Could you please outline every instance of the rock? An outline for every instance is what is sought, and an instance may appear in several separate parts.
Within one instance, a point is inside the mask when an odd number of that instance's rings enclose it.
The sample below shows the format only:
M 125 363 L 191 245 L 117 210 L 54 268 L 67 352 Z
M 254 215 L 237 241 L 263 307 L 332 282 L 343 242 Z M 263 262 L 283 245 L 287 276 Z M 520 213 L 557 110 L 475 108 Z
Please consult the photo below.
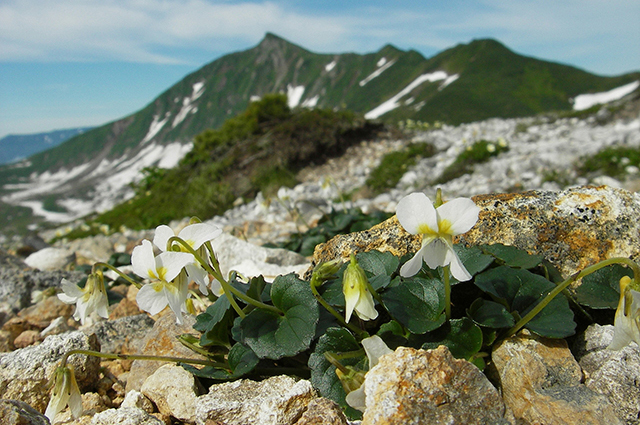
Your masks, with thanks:
M 16 400 L 4 399 L 0 399 L 0 417 L 3 425 L 49 425 L 49 420 L 43 415 L 24 402 Z
M 622 423 L 616 415 L 612 406 L 606 397 L 590 389 L 581 383 L 582 373 L 580 367 L 569 350 L 566 341 L 535 336 L 527 330 L 523 330 L 515 336 L 503 341 L 493 349 L 492 360 L 500 379 L 505 405 L 518 421 L 528 423 L 576 425 L 591 424 L 613 425 Z
M 193 375 L 180 366 L 172 364 L 167 364 L 162 366 L 146 379 L 141 388 L 141 392 L 156 405 L 160 413 L 171 416 L 179 420 L 189 423 L 195 423 L 195 407 L 196 397 L 199 392 L 198 384 Z
M 75 305 L 66 304 L 60 300 L 56 295 L 44 297 L 41 301 L 36 304 L 21 310 L 18 315 L 32 325 L 40 329 L 46 328 L 54 320 L 61 317 L 64 318 L 68 318 L 72 316 L 75 310 Z
M 135 301 L 132 301 L 127 298 L 123 298 L 112 309 L 109 314 L 109 320 L 113 320 L 130 316 L 145 314 L 140 309 Z
M 586 376 L 585 385 L 592 390 L 607 396 L 612 405 L 617 416 L 627 424 L 640 424 L 640 388 L 638 384 L 640 380 L 640 347 L 633 342 L 620 351 L 609 350 L 605 348 L 612 342 L 614 329 L 612 325 L 602 326 L 596 324 L 588 327 L 584 334 L 580 335 L 576 340 L 574 347 L 578 361 Z
M 640 221 L 636 219 L 640 214 L 640 195 L 623 190 L 602 186 L 598 187 L 580 187 L 559 192 L 533 191 L 522 193 L 480 195 L 472 198 L 481 209 L 478 222 L 470 231 L 458 237 L 456 242 L 468 245 L 494 244 L 499 243 L 515 246 L 530 253 L 542 255 L 557 267 L 563 276 L 567 277 L 590 265 L 611 257 L 640 258 Z M 339 257 L 346 260 L 351 253 L 373 250 L 389 251 L 398 256 L 417 251 L 422 243 L 420 237 L 407 234 L 393 217 L 367 231 L 337 236 L 325 244 L 318 245 L 314 253 L 313 265 Z
M 107 262 L 111 256 L 115 251 L 113 244 L 109 238 L 101 233 L 94 236 L 86 238 L 72 240 L 64 244 L 65 249 L 75 253 L 76 257 L 83 263 L 88 264 L 92 264 L 98 262 Z
M 373 424 L 474 424 L 498 424 L 507 423 L 504 419 L 505 407 L 497 390 L 475 365 L 465 360 L 453 358 L 447 347 L 441 346 L 434 350 L 419 350 L 407 347 L 398 347 L 393 353 L 382 356 L 378 364 L 365 375 L 364 389 L 367 408 L 363 416 L 362 425 Z
M 270 425 L 284 425 L 293 424 L 300 418 L 309 402 L 316 397 L 310 382 L 305 380 L 296 381 L 292 378 L 287 376 L 275 376 L 260 382 L 245 379 L 211 386 L 208 393 L 199 397 L 196 402 L 196 424 L 201 425 L 220 423 L 227 425 L 249 425 L 253 424 Z
M 146 314 L 137 314 L 139 315 L 123 317 L 115 320 L 100 321 L 83 331 L 87 333 L 94 333 L 98 338 L 103 352 L 114 353 L 121 353 L 123 346 L 131 347 L 131 342 L 136 342 L 140 343 L 149 333 L 153 328 L 156 322 Z
M 123 407 L 125 408 L 113 409 L 109 409 L 96 414 L 91 421 L 91 425 L 111 425 L 115 424 L 122 425 L 165 425 L 164 422 L 149 414 L 141 409 L 133 407 Z
M 67 323 L 67 319 L 64 317 L 58 317 L 52 321 L 47 327 L 40 332 L 40 337 L 44 339 L 46 336 L 60 334 L 71 330 L 71 327 Z
M 227 276 L 230 270 L 235 270 L 247 277 L 257 276 L 262 274 L 269 282 L 279 275 L 285 275 L 293 272 L 302 273 L 307 269 L 309 264 L 306 258 L 294 252 L 282 249 L 260 247 L 234 237 L 226 233 L 224 233 L 212 241 L 212 246 L 218 258 L 223 275 Z
M 321 397 L 313 400 L 308 404 L 307 408 L 300 419 L 294 425 L 347 425 L 348 423 L 346 418 L 342 410 L 338 404 L 331 400 Z
M 47 385 L 49 379 L 57 366 L 62 355 L 71 349 L 100 350 L 97 339 L 94 335 L 89 336 L 77 331 L 61 335 L 53 335 L 46 338 L 41 344 L 25 348 L 8 353 L 0 357 L 0 390 L 5 398 L 23 401 L 43 413 L 49 400 L 49 389 Z M 92 356 L 74 355 L 69 358 L 69 363 L 74 367 L 76 379 L 81 390 L 90 388 L 98 381 L 99 367 L 99 359 Z
M 123 408 L 138 408 L 143 410 L 148 413 L 152 413 L 154 409 L 152 402 L 147 398 L 140 392 L 135 390 L 133 390 L 127 393 L 120 407 Z
M 38 251 L 28 256 L 24 261 L 28 266 L 41 271 L 48 271 L 65 270 L 72 264 L 75 262 L 75 253 L 67 249 L 49 247 Z
M 169 312 L 157 320 L 152 329 L 148 332 L 146 337 L 142 340 L 141 349 L 135 353 L 131 352 L 127 354 L 139 354 L 169 356 L 204 359 L 204 357 L 195 353 L 180 343 L 176 337 L 184 333 L 193 333 L 194 318 L 190 316 L 185 316 L 183 325 L 177 325 L 173 314 Z M 146 379 L 154 373 L 159 367 L 169 362 L 153 361 L 145 361 L 137 360 L 132 363 L 130 372 L 127 380 L 126 391 L 134 390 L 139 390 Z
M 13 342 L 14 347 L 18 349 L 27 347 L 28 346 L 33 345 L 38 342 L 41 341 L 40 332 L 35 330 L 26 330 L 19 335 Z

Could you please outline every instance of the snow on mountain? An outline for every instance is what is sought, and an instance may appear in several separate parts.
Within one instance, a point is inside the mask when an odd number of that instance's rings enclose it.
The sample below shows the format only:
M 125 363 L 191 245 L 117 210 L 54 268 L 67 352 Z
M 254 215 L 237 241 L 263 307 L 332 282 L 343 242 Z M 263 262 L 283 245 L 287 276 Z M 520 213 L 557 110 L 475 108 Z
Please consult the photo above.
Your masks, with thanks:
M 386 58 L 383 58 L 378 61 L 378 69 L 377 69 L 367 77 L 359 82 L 359 84 L 361 87 L 365 86 L 368 82 L 380 75 L 383 72 L 390 67 L 396 62 L 395 60 L 388 62 L 386 62 Z
M 437 71 L 432 73 L 423 74 L 394 96 L 374 109 L 365 114 L 365 119 L 375 119 L 400 106 L 399 100 L 424 82 L 433 82 L 441 80 L 445 80 L 445 84 L 449 84 L 457 79 L 457 75 L 449 76 L 445 71 Z
M 305 86 L 293 86 L 288 83 L 287 88 L 288 106 L 291 108 L 298 106 L 303 95 L 305 90 Z
M 575 97 L 573 108 L 575 110 L 582 110 L 587 109 L 597 104 L 602 104 L 617 100 L 636 90 L 640 85 L 640 81 L 636 81 L 613 89 L 606 92 L 579 95 Z
M 336 59 L 325 66 L 325 67 L 326 72 L 330 72 L 336 65 L 337 63 Z
M 183 105 L 181 109 L 174 119 L 172 124 L 172 128 L 174 128 L 182 122 L 190 112 L 197 112 L 197 107 L 192 103 L 196 100 L 204 93 L 204 82 L 203 81 L 196 83 L 192 85 L 193 90 L 192 95 L 183 99 Z
M 161 130 L 168 120 L 170 116 L 170 112 L 166 112 L 164 119 L 159 120 L 159 115 L 155 115 L 151 124 L 148 132 L 143 139 L 141 143 L 144 144 L 148 142 Z

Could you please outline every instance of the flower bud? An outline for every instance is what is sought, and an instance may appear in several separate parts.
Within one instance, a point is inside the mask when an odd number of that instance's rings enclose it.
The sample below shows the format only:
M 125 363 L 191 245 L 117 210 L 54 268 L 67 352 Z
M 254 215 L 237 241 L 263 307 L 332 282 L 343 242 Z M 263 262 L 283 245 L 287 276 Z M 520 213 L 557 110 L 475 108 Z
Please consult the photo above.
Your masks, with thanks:
M 366 320 L 373 320 L 379 315 L 375 308 L 372 294 L 368 291 L 368 280 L 364 271 L 359 265 L 354 255 L 352 253 L 350 262 L 345 271 L 343 277 L 343 291 L 346 303 L 345 310 L 345 322 L 349 321 L 354 310 L 361 319 Z

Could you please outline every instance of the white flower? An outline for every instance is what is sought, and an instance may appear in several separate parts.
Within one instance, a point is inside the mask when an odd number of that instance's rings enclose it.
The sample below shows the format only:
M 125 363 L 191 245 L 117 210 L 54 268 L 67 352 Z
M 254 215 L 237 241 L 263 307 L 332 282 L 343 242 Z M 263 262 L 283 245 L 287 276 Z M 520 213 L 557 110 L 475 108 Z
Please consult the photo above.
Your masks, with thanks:
M 354 309 L 360 319 L 367 320 L 373 320 L 379 315 L 375 308 L 373 298 L 367 287 L 367 278 L 364 271 L 357 262 L 354 255 L 351 255 L 351 262 L 347 267 L 343 276 L 343 291 L 346 303 L 345 310 L 345 321 L 349 322 Z
M 412 234 L 422 234 L 422 246 L 412 259 L 405 263 L 399 273 L 404 277 L 409 277 L 418 273 L 424 260 L 431 269 L 440 266 L 451 265 L 451 273 L 459 281 L 465 281 L 472 278 L 453 249 L 453 236 L 465 233 L 473 227 L 477 221 L 480 210 L 470 198 L 457 198 L 443 204 L 436 209 L 429 198 L 424 193 L 412 193 L 401 200 L 398 204 L 396 212 L 398 220 L 405 230 Z
M 188 294 L 188 282 L 186 278 L 186 273 L 181 273 L 183 268 L 194 261 L 193 255 L 182 252 L 164 252 L 154 257 L 152 244 L 147 240 L 143 240 L 142 244 L 134 248 L 131 260 L 134 273 L 151 281 L 151 283 L 143 285 L 136 297 L 136 301 L 141 309 L 155 315 L 169 305 L 176 316 L 177 323 L 182 325 L 182 314 Z
M 614 322 L 614 336 L 612 341 L 607 348 L 613 350 L 619 350 L 623 348 L 633 341 L 640 345 L 640 292 L 630 288 L 633 281 L 626 276 L 620 279 L 620 300 L 616 312 Z
M 56 415 L 68 405 L 74 418 L 78 418 L 82 413 L 82 399 L 75 377 L 72 366 L 65 367 L 58 367 L 54 373 L 54 379 L 53 392 L 45 412 L 45 416 L 53 423 Z
M 80 320 L 84 326 L 87 317 L 94 311 L 100 316 L 104 318 L 108 318 L 108 299 L 104 285 L 103 277 L 101 272 L 96 272 L 88 276 L 85 286 L 81 288 L 74 284 L 63 278 L 61 282 L 61 287 L 64 293 L 58 294 L 58 298 L 65 303 L 70 304 L 76 304 L 76 309 L 73 316 L 75 320 Z
M 216 226 L 203 223 L 197 223 L 184 227 L 177 235 L 169 226 L 163 225 L 157 227 L 155 233 L 153 243 L 162 251 L 167 251 L 167 244 L 170 238 L 177 236 L 183 240 L 201 256 L 205 261 L 208 254 L 207 250 L 203 245 L 207 242 L 213 240 L 221 234 L 222 230 Z M 207 294 L 207 287 L 209 284 L 209 276 L 205 269 L 194 259 L 193 263 L 186 266 L 187 275 L 199 285 L 199 289 L 203 294 Z M 175 243 L 174 246 L 177 246 L 181 252 L 188 252 L 182 245 Z
M 378 364 L 379 360 L 382 356 L 393 352 L 384 342 L 379 336 L 375 335 L 364 339 L 361 342 L 364 348 L 369 361 L 369 371 Z M 366 399 L 364 389 L 364 384 L 357 389 L 348 393 L 345 400 L 352 407 L 363 412 L 365 411 L 366 405 Z

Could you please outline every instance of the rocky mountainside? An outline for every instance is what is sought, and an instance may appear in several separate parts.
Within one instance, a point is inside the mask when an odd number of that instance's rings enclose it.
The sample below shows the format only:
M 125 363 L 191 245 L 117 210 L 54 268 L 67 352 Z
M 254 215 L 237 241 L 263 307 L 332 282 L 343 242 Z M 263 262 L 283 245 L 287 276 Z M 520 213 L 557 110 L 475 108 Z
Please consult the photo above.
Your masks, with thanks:
M 30 210 L 50 221 L 67 221 L 93 211 L 102 211 L 133 195 L 128 184 L 141 178 L 140 170 L 151 165 L 170 169 L 190 150 L 193 137 L 208 128 L 216 128 L 226 119 L 245 109 L 251 101 L 273 92 L 287 93 L 290 107 L 346 109 L 362 114 L 368 118 L 394 122 L 407 119 L 455 124 L 497 117 L 525 116 L 545 111 L 589 107 L 589 102 L 577 102 L 587 93 L 604 92 L 617 89 L 632 91 L 640 78 L 638 73 L 614 77 L 596 76 L 572 67 L 521 56 L 494 40 L 479 40 L 456 46 L 428 59 L 413 51 L 403 51 L 389 45 L 372 54 L 315 54 L 272 34 L 267 34 L 260 44 L 248 50 L 229 54 L 206 65 L 164 92 L 143 109 L 129 116 L 89 131 L 55 148 L 33 156 L 27 161 L 0 168 L 1 215 L 28 217 Z

